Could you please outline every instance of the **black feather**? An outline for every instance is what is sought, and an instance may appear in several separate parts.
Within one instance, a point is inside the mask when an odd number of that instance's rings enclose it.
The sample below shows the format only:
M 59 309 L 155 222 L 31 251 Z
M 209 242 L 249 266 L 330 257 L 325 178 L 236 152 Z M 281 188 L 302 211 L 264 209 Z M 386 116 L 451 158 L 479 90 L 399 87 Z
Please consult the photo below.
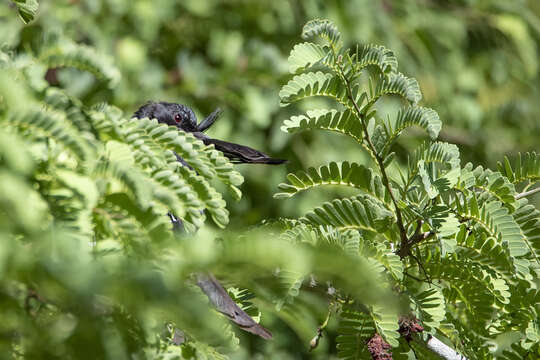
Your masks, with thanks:
M 174 126 L 184 131 L 192 133 L 207 145 L 212 144 L 228 158 L 235 163 L 243 163 L 260 164 L 277 165 L 285 163 L 287 160 L 273 158 L 255 149 L 242 145 L 211 138 L 202 133 L 214 124 L 221 114 L 221 110 L 218 108 L 207 117 L 198 126 L 196 117 L 194 113 L 189 107 L 179 104 L 164 102 L 149 102 L 137 110 L 134 114 L 134 118 L 156 118 L 158 122 Z M 182 120 L 178 122 L 174 119 L 178 116 Z

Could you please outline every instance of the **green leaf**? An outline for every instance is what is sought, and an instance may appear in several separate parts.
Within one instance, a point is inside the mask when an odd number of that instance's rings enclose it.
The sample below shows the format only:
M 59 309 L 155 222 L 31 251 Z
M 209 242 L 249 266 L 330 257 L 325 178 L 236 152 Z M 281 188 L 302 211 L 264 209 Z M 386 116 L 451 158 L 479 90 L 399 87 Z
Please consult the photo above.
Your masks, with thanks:
M 540 251 L 540 211 L 532 205 L 522 200 L 522 205 L 512 214 L 516 222 L 519 226 L 522 232 L 524 239 L 528 245 L 528 249 L 532 249 L 531 254 L 537 264 L 539 263 Z
M 372 319 L 368 314 L 358 311 L 347 305 L 343 309 L 340 315 L 340 318 L 337 338 L 336 338 L 338 354 L 338 358 L 347 360 L 368 359 L 371 357 L 366 347 L 366 343 L 376 332 L 374 323 Z
M 412 106 L 403 108 L 399 111 L 396 119 L 394 125 L 388 124 L 388 128 L 390 129 L 390 133 L 387 145 L 388 146 L 393 143 L 395 139 L 399 136 L 402 131 L 408 127 L 415 125 L 419 126 L 425 130 L 432 139 L 436 139 L 442 127 L 442 123 L 437 113 L 433 109 L 415 106 Z
M 505 155 L 504 164 L 497 162 L 498 171 L 508 178 L 511 183 L 516 184 L 526 180 L 533 182 L 540 180 L 540 154 L 536 154 L 536 152 L 528 152 L 524 154 L 519 153 L 516 159 L 513 168 L 509 159 Z
M 416 79 L 407 77 L 400 73 L 392 73 L 387 76 L 381 76 L 374 91 L 370 96 L 366 105 L 362 109 L 362 113 L 366 114 L 370 110 L 372 105 L 383 96 L 388 95 L 397 95 L 408 101 L 410 104 L 415 105 L 421 100 L 422 96 L 419 86 Z
M 21 18 L 26 25 L 33 20 L 38 10 L 39 4 L 37 0 L 13 0 L 18 9 Z
M 0 166 L 7 168 L 11 172 L 22 175 L 28 175 L 35 169 L 35 162 L 24 141 L 17 135 L 0 129 Z
M 36 138 L 52 140 L 60 144 L 77 158 L 83 161 L 90 161 L 94 154 L 87 141 L 66 118 L 63 112 L 34 108 L 9 118 L 4 118 L 9 125 L 17 128 L 20 134 L 30 138 L 36 139 Z
M 427 332 L 434 334 L 442 321 L 444 320 L 446 314 L 445 299 L 441 291 L 433 287 L 411 296 L 412 308 L 416 316 L 424 327 Z
M 362 229 L 374 232 L 383 232 L 389 228 L 394 221 L 394 214 L 381 202 L 372 197 L 366 195 L 364 196 L 358 196 L 348 199 L 336 199 L 331 202 L 327 202 L 307 214 L 301 219 L 303 222 L 315 225 L 330 225 L 336 228 L 345 228 Z
M 457 212 L 463 216 L 474 220 L 480 224 L 487 231 L 489 235 L 495 238 L 502 243 L 506 243 L 512 257 L 516 257 L 528 254 L 532 250 L 521 232 L 519 227 L 514 219 L 509 213 L 508 209 L 502 206 L 502 203 L 498 201 L 491 201 L 483 203 L 479 205 L 476 196 L 474 195 L 461 204 L 456 202 Z
M 318 169 L 310 168 L 306 172 L 302 171 L 288 174 L 289 184 L 282 183 L 278 186 L 283 192 L 273 195 L 277 198 L 288 198 L 293 196 L 302 191 L 324 185 L 342 185 L 351 186 L 366 192 L 383 201 L 388 201 L 385 188 L 379 175 L 374 173 L 371 169 L 359 164 L 346 162 L 339 164 L 332 162 L 330 164 L 322 166 Z
M 422 214 L 425 221 L 431 228 L 440 238 L 451 237 L 459 231 L 460 227 L 459 221 L 453 213 L 451 208 L 443 205 L 434 205 L 427 208 Z
M 496 238 L 480 234 L 476 234 L 468 229 L 466 225 L 462 224 L 458 232 L 455 237 L 457 245 L 456 252 L 459 258 L 468 259 L 485 267 L 499 274 L 510 278 L 514 276 L 514 266 L 508 252 Z
M 0 219 L 0 226 L 7 231 L 11 230 L 15 233 L 22 232 L 28 234 L 37 233 L 50 224 L 50 210 L 42 195 L 37 191 L 28 183 L 18 176 L 11 172 L 0 169 L 0 211 L 3 215 Z M 0 269 L 1 274 L 3 269 Z
M 89 177 L 85 176 L 69 170 L 61 169 L 57 169 L 55 174 L 57 179 L 64 185 L 75 191 L 74 192 L 78 195 L 84 198 L 84 203 L 86 207 L 90 210 L 96 206 L 98 199 L 98 191 L 94 180 Z
M 290 271 L 284 270 L 279 271 L 279 280 L 281 287 L 285 290 L 283 296 L 277 299 L 275 303 L 275 307 L 276 311 L 281 311 L 285 307 L 294 303 L 295 298 L 300 294 L 300 289 L 303 283 L 305 275 Z
M 77 44 L 67 41 L 55 44 L 54 46 L 47 48 L 39 55 L 39 61 L 47 64 L 49 68 L 66 67 L 72 67 L 81 70 L 90 72 L 100 80 L 107 82 L 109 87 L 113 89 L 120 80 L 121 76 L 120 70 L 114 65 L 113 59 L 105 54 L 98 53 L 94 48 L 84 45 Z
M 124 191 L 126 191 L 142 210 L 146 210 L 150 205 L 152 198 L 152 190 L 147 183 L 144 175 L 139 169 L 135 169 L 122 162 L 117 162 L 104 159 L 100 159 L 93 170 L 92 176 L 99 179 L 102 178 L 109 182 L 114 179 L 115 180 L 122 185 Z
M 330 45 L 337 51 L 341 46 L 341 41 L 340 39 L 341 35 L 337 28 L 331 21 L 323 19 L 317 19 L 307 22 L 304 26 L 302 32 L 302 38 L 307 40 L 312 38 L 317 37 L 321 38 L 329 42 Z
M 161 148 L 160 153 L 168 150 L 172 150 L 179 154 L 197 173 L 209 180 L 213 179 L 216 177 L 231 188 L 238 191 L 233 192 L 233 196 L 239 196 L 239 190 L 234 187 L 243 183 L 243 178 L 241 174 L 235 171 L 231 162 L 220 152 L 216 150 L 213 145 L 207 146 L 192 134 L 180 131 L 175 127 L 169 126 L 162 124 L 158 124 L 156 120 L 138 119 L 134 119 L 129 122 L 130 133 L 127 138 L 132 144 L 137 146 L 147 137 L 153 138 L 156 146 Z
M 361 255 L 374 260 L 382 265 L 390 274 L 395 280 L 399 281 L 403 281 L 403 263 L 398 255 L 394 254 L 390 247 L 383 244 L 379 242 L 371 242 L 363 238 L 359 245 L 360 247 L 359 251 Z
M 366 44 L 359 52 L 357 47 L 355 56 L 356 64 L 359 72 L 367 66 L 374 66 L 378 68 L 382 74 L 389 74 L 397 72 L 398 63 L 397 59 L 392 51 L 380 45 Z
M 220 227 L 224 228 L 228 223 L 229 219 L 228 217 L 229 213 L 226 208 L 226 203 L 222 198 L 221 194 L 212 187 L 205 179 L 186 167 L 179 164 L 173 155 L 172 161 L 176 168 L 177 173 L 181 175 L 182 177 L 195 193 L 196 195 L 208 210 L 214 222 Z M 199 212 L 201 209 L 195 209 L 193 210 Z
M 473 165 L 469 162 L 462 170 L 459 183 L 455 187 L 463 191 L 474 186 L 474 187 L 484 191 L 482 195 L 502 202 L 508 207 L 510 211 L 514 211 L 519 206 L 517 200 L 515 199 L 516 193 L 514 185 L 505 177 L 498 172 L 494 172 L 488 169 L 485 170 L 480 166 L 472 170 Z
M 442 142 L 424 142 L 415 150 L 409 160 L 409 179 L 413 178 L 418 173 L 418 163 L 422 160 L 424 164 L 431 163 L 438 163 L 449 166 L 451 169 L 458 168 L 460 163 L 460 157 L 459 150 L 456 145 Z
M 323 96 L 331 98 L 347 107 L 350 107 L 349 101 L 347 97 L 346 89 L 342 86 L 341 81 L 338 77 L 330 74 L 318 71 L 316 72 L 309 72 L 294 76 L 287 84 L 283 86 L 279 93 L 279 96 L 281 100 L 281 106 L 285 106 L 308 97 L 317 96 Z
M 317 129 L 333 131 L 350 136 L 358 142 L 362 144 L 362 125 L 359 119 L 349 110 L 341 111 L 320 109 L 322 110 L 310 110 L 305 115 L 293 116 L 289 119 L 284 121 L 284 125 L 281 127 L 282 131 L 293 133 L 299 131 L 312 130 Z
M 370 310 L 370 313 L 378 333 L 393 347 L 399 346 L 399 340 L 400 335 L 398 331 L 399 327 L 398 322 L 398 315 L 395 309 L 390 308 L 377 305 L 373 305 Z
M 290 54 L 288 59 L 289 69 L 290 73 L 297 73 L 302 72 L 311 67 L 319 63 L 327 54 L 327 50 L 322 46 L 308 42 L 295 45 Z
M 172 235 L 170 222 L 168 218 L 165 214 L 156 212 L 154 208 L 142 209 L 135 201 L 139 199 L 133 199 L 124 193 L 113 193 L 115 194 L 106 195 L 103 199 L 94 215 L 95 232 L 98 242 L 109 239 L 120 243 L 120 248 L 125 250 L 129 249 L 133 249 L 143 254 L 147 251 L 148 241 L 158 242 L 163 241 Z M 98 249 L 103 249 L 98 243 Z

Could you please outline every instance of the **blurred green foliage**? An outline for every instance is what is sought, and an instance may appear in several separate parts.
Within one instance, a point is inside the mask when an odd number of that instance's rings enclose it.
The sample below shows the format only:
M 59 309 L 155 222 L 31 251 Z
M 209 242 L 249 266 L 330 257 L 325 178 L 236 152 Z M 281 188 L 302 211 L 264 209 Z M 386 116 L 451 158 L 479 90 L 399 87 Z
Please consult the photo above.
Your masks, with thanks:
M 417 78 L 424 97 L 423 104 L 437 110 L 445 125 L 439 137 L 460 147 L 462 161 L 494 167 L 504 156 L 537 149 L 540 136 L 539 103 L 540 4 L 534 0 L 412 0 L 272 1 L 228 0 L 59 0 L 39 2 L 36 18 L 32 19 L 38 1 L 5 1 L 0 4 L 0 64 L 8 69 L 0 74 L 0 109 L 4 118 L 34 109 L 44 102 L 73 119 L 79 137 L 87 139 L 94 161 L 111 150 L 111 136 L 96 121 L 103 113 L 115 120 L 124 119 L 147 100 L 167 100 L 192 106 L 200 119 L 219 106 L 225 110 L 223 117 L 212 129 L 211 136 L 248 145 L 289 160 L 288 170 L 316 167 L 337 159 L 368 163 L 369 158 L 353 141 L 319 132 L 286 135 L 280 131 L 281 121 L 300 111 L 329 104 L 320 98 L 282 109 L 277 90 L 289 80 L 287 58 L 307 19 L 329 18 L 341 29 L 345 45 L 375 43 L 392 49 L 400 61 L 400 71 Z M 325 276 L 351 292 L 377 294 L 376 287 L 365 279 L 375 275 L 362 263 L 344 262 L 342 268 L 328 268 L 327 263 L 340 263 L 342 254 L 329 252 L 327 258 L 308 247 L 291 248 L 279 242 L 273 247 L 266 245 L 268 234 L 250 236 L 253 242 L 210 242 L 217 232 L 214 226 L 203 227 L 197 241 L 178 241 L 169 234 L 158 245 L 142 246 L 153 234 L 143 234 L 138 243 L 102 241 L 105 257 L 90 257 L 92 234 L 83 234 L 69 222 L 74 212 L 90 223 L 105 224 L 76 206 L 90 201 L 82 195 L 95 187 L 96 202 L 126 190 L 113 181 L 108 185 L 87 173 L 82 164 L 65 155 L 65 148 L 51 141 L 28 147 L 25 136 L 3 131 L 0 135 L 1 262 L 2 288 L 2 352 L 24 353 L 29 358 L 126 358 L 128 353 L 151 357 L 160 349 L 164 359 L 178 355 L 178 347 L 170 345 L 176 326 L 187 331 L 194 337 L 182 355 L 217 358 L 233 349 L 234 358 L 327 358 L 336 352 L 333 340 L 322 341 L 317 352 L 308 356 L 307 343 L 326 316 L 327 302 L 309 292 L 297 294 L 298 274 L 327 270 Z M 190 284 L 189 274 L 200 269 L 212 269 L 236 285 L 254 290 L 261 310 L 273 308 L 269 300 L 278 295 L 286 302 L 295 296 L 296 312 L 263 313 L 263 323 L 271 323 L 276 340 L 266 344 L 240 335 L 251 347 L 238 348 L 236 334 L 208 309 L 205 298 Z M 323 201 L 352 193 L 341 187 L 298 196 L 297 201 L 280 201 L 271 197 L 288 171 L 285 167 L 238 167 L 245 178 L 240 202 L 214 184 L 227 202 L 231 229 L 240 229 L 274 217 L 302 215 Z M 395 144 L 398 164 L 406 165 L 408 152 L 424 138 L 413 129 Z M 270 274 L 261 287 L 252 274 L 271 273 L 280 264 L 291 271 L 287 294 Z M 110 113 L 94 107 L 94 125 L 85 128 L 89 115 L 86 111 L 101 101 L 119 107 Z M 97 240 L 113 240 L 114 229 L 103 226 L 96 234 L 110 234 Z M 79 196 L 75 208 L 66 208 L 65 198 Z M 347 265 L 366 276 L 345 276 Z M 113 216 L 120 223 L 124 212 L 108 209 Z M 51 86 L 65 90 L 66 98 L 51 91 Z M 53 196 L 40 197 L 43 191 L 44 184 Z M 338 323 L 330 322 L 329 331 L 335 331 Z M 394 103 L 384 103 L 382 107 L 393 109 Z M 91 352 L 82 344 L 93 344 Z M 131 163 L 133 172 L 142 170 Z

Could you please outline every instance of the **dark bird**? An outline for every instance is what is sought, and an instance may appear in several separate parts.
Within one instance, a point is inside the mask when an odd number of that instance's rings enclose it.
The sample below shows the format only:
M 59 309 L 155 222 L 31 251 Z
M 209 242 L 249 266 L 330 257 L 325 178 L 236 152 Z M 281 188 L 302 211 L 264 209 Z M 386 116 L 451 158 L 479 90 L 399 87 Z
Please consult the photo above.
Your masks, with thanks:
M 144 105 L 135 112 L 134 117 L 139 118 L 156 118 L 158 122 L 174 126 L 186 132 L 191 132 L 194 136 L 202 141 L 206 145 L 212 144 L 228 158 L 234 163 L 270 164 L 275 165 L 284 163 L 286 160 L 272 158 L 262 152 L 246 146 L 210 138 L 203 132 L 212 126 L 222 113 L 219 108 L 213 112 L 200 123 L 197 125 L 197 119 L 194 113 L 189 107 L 180 104 L 164 102 L 151 102 Z
M 189 107 L 180 104 L 164 102 L 149 102 L 138 109 L 134 114 L 134 118 L 156 118 L 158 122 L 174 126 L 186 132 L 191 132 L 206 145 L 212 144 L 234 163 L 267 164 L 275 165 L 284 163 L 286 160 L 272 158 L 261 152 L 249 147 L 208 137 L 203 132 L 212 126 L 221 114 L 221 110 L 219 108 L 213 112 L 199 124 L 194 113 Z M 273 334 L 256 322 L 245 312 L 239 307 L 213 275 L 197 274 L 197 284 L 208 297 L 214 307 L 245 331 L 255 334 L 265 339 L 271 339 Z M 183 231 L 182 221 L 169 213 L 174 229 L 178 231 Z M 190 166 L 177 154 L 178 161 L 185 166 Z

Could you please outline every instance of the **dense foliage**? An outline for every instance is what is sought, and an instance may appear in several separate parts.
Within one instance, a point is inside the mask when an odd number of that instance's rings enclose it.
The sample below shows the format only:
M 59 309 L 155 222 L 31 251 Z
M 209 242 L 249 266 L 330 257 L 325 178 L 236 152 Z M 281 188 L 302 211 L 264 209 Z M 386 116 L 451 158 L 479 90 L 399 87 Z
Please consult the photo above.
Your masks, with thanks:
M 294 242 L 307 242 L 316 245 L 327 242 L 342 247 L 347 254 L 362 257 L 378 265 L 379 272 L 386 278 L 385 288 L 392 289 L 400 307 L 383 308 L 366 306 L 364 298 L 352 298 L 347 294 L 336 293 L 333 300 L 339 304 L 333 308 L 341 319 L 337 345 L 339 358 L 351 359 L 368 357 L 369 342 L 376 331 L 393 347 L 394 358 L 406 357 L 411 345 L 400 336 L 399 327 L 406 319 L 418 319 L 426 332 L 436 335 L 441 334 L 452 340 L 461 352 L 470 358 L 490 358 L 491 352 L 484 344 L 502 334 L 516 332 L 520 335 L 511 352 L 504 352 L 501 358 L 535 358 L 538 354 L 538 290 L 536 286 L 538 266 L 540 212 L 516 192 L 515 185 L 525 181 L 534 183 L 540 179 L 540 156 L 527 153 L 514 169 L 507 161 L 504 174 L 468 164 L 461 166 L 459 148 L 455 145 L 435 140 L 441 129 L 441 120 L 435 110 L 417 105 L 422 97 L 417 81 L 398 72 L 398 62 L 393 52 L 381 46 L 368 45 L 351 49 L 344 48 L 337 28 L 328 20 L 313 20 L 304 27 L 303 37 L 308 40 L 322 38 L 326 43 L 303 42 L 294 47 L 289 58 L 290 71 L 297 74 L 281 89 L 280 96 L 284 105 L 313 96 L 329 97 L 335 102 L 334 109 L 308 110 L 304 115 L 292 116 L 281 128 L 288 132 L 307 130 L 329 130 L 349 136 L 369 153 L 373 164 L 371 168 L 355 162 L 331 163 L 289 175 L 289 183 L 280 185 L 283 192 L 276 197 L 290 197 L 300 192 L 324 185 L 351 186 L 361 193 L 328 202 L 308 213 L 288 229 L 288 236 Z M 405 129 L 415 125 L 424 129 L 430 138 L 411 151 L 406 167 L 395 166 L 394 144 Z M 396 111 L 392 103 L 383 103 L 389 97 L 399 97 L 405 102 Z
M 540 177 L 540 156 L 534 152 L 540 129 L 538 118 L 538 51 L 540 32 L 537 3 L 524 1 L 446 2 L 388 1 L 284 2 L 206 1 L 76 1 L 40 2 L 33 0 L 0 4 L 0 318 L 0 350 L 17 358 L 255 358 L 372 358 L 390 351 L 395 359 L 434 358 L 424 343 L 432 334 L 471 359 L 534 359 L 539 355 L 538 262 L 540 243 L 540 213 L 533 204 Z M 244 167 L 237 169 L 219 152 L 188 134 L 147 119 L 129 119 L 134 108 L 150 98 L 185 103 L 206 114 L 219 105 L 227 110 L 213 135 L 272 151 L 290 159 L 288 180 L 272 198 L 285 168 Z M 251 315 L 272 331 L 275 339 L 266 343 L 239 332 L 211 309 L 191 274 L 210 270 L 223 280 L 231 296 Z M 173 234 L 166 212 L 172 211 L 186 222 L 186 234 Z M 304 21 L 323 16 L 332 17 L 344 32 L 327 20 Z M 181 167 L 172 151 L 181 155 L 191 167 Z M 306 42 L 294 45 L 300 31 Z M 482 162 L 497 171 L 472 164 Z

